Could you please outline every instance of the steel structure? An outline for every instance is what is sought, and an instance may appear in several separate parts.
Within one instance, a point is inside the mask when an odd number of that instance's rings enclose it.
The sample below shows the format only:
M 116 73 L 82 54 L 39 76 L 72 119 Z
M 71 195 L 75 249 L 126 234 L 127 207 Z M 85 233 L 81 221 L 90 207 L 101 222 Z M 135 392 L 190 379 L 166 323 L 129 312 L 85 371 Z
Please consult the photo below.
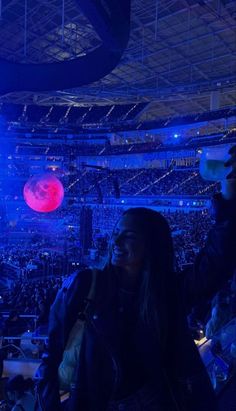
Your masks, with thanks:
M 224 107 L 236 105 L 236 0 L 132 0 L 131 21 L 131 33 L 128 46 L 118 66 L 105 78 L 90 85 L 68 90 L 59 90 L 52 92 L 15 92 L 0 96 L 0 102 L 11 102 L 23 104 L 32 104 L 97 105 L 145 102 L 149 103 L 141 115 L 143 119 L 154 119 L 166 116 L 180 115 L 208 110 L 214 106 Z M 11 61 L 33 63 L 62 61 L 86 54 L 100 45 L 100 40 L 91 25 L 82 14 L 74 0 L 9 0 L 4 2 L 0 0 L 0 57 Z

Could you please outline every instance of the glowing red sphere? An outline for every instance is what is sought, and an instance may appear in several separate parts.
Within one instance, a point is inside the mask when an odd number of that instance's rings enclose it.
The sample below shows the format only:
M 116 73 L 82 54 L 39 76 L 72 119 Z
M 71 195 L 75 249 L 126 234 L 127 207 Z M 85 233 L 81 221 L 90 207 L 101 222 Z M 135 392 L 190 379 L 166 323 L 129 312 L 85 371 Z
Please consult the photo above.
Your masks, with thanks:
M 24 187 L 23 193 L 25 201 L 30 208 L 36 211 L 41 212 L 49 212 L 53 211 L 58 208 L 61 204 L 63 200 L 64 196 L 64 189 L 62 184 L 58 178 L 51 174 L 44 174 L 42 175 L 35 175 L 28 180 Z

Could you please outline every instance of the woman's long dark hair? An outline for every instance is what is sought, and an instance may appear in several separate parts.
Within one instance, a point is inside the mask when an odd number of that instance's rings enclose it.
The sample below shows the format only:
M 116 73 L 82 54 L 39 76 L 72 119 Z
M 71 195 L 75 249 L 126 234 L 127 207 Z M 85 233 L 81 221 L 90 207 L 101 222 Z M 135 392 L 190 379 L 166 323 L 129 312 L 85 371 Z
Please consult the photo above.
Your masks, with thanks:
M 172 295 L 175 279 L 173 265 L 174 256 L 172 239 L 170 229 L 167 220 L 159 213 L 151 209 L 140 207 L 127 209 L 122 215 L 130 215 L 137 219 L 137 224 L 142 230 L 145 243 L 146 253 L 140 290 L 140 316 L 144 323 L 151 328 L 155 328 L 158 332 L 161 344 L 165 344 L 168 332 L 170 307 L 172 304 Z M 111 270 L 111 250 L 108 251 L 108 261 L 104 269 Z

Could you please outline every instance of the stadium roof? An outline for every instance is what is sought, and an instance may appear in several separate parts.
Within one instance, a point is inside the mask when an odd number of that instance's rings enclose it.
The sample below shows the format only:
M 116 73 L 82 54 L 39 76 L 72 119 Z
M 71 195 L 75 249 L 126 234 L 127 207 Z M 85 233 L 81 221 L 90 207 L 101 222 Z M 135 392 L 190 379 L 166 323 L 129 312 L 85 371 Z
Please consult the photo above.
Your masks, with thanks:
M 144 102 L 148 103 L 141 117 L 148 120 L 163 117 L 210 110 L 210 100 L 216 102 L 219 98 L 219 107 L 236 106 L 236 43 L 235 39 L 236 17 L 236 0 L 132 0 L 131 21 L 131 32 L 128 46 L 118 66 L 107 76 L 93 84 L 70 90 L 43 92 L 15 92 L 0 96 L 0 102 L 11 102 L 23 104 L 38 104 L 101 105 Z M 100 40 L 92 26 L 80 11 L 75 0 L 27 0 L 23 1 L 13 0 L 5 2 L 0 1 L 0 57 L 11 61 L 25 63 L 40 63 L 60 61 L 77 57 L 86 54 L 100 45 Z

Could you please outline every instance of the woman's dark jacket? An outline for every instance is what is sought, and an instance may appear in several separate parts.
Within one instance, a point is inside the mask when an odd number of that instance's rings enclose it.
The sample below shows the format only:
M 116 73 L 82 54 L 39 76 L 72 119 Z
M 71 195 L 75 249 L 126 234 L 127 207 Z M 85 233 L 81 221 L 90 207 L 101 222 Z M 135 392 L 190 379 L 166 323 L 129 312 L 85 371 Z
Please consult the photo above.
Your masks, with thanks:
M 168 307 L 170 323 L 168 327 L 168 337 L 164 346 L 160 344 L 158 337 L 142 324 L 142 329 L 139 335 L 139 346 L 143 351 L 140 355 L 144 357 L 146 364 L 150 364 L 150 377 L 160 392 L 160 404 L 168 404 L 169 398 L 176 405 L 172 408 L 181 411 L 216 411 L 215 397 L 207 374 L 196 347 L 189 333 L 184 312 L 181 301 L 185 302 L 185 310 L 200 302 L 212 297 L 225 283 L 230 277 L 235 266 L 236 256 L 236 234 L 235 203 L 223 200 L 219 194 L 214 197 L 212 208 L 216 222 L 210 232 L 206 244 L 197 257 L 193 268 L 177 276 L 175 285 L 171 285 L 173 292 L 173 302 L 172 307 Z M 119 351 L 119 339 L 115 306 L 115 289 L 110 288 L 109 273 L 98 270 L 96 292 L 97 297 L 91 305 L 87 315 L 85 331 L 80 353 L 80 362 L 77 372 L 77 382 L 73 390 L 69 409 L 73 411 L 106 411 L 108 401 L 117 384 L 121 375 Z M 59 387 L 57 372 L 70 331 L 83 307 L 85 299 L 89 292 L 92 277 L 91 270 L 85 270 L 74 274 L 65 281 L 50 311 L 48 350 L 43 357 L 43 362 L 38 371 L 38 376 L 43 379 L 38 385 L 38 404 L 36 410 L 45 411 L 60 410 Z M 176 302 L 176 294 L 176 287 L 180 288 L 180 298 Z M 170 411 L 170 405 L 163 405 L 163 410 Z M 150 348 L 150 344 L 154 344 L 156 353 Z

